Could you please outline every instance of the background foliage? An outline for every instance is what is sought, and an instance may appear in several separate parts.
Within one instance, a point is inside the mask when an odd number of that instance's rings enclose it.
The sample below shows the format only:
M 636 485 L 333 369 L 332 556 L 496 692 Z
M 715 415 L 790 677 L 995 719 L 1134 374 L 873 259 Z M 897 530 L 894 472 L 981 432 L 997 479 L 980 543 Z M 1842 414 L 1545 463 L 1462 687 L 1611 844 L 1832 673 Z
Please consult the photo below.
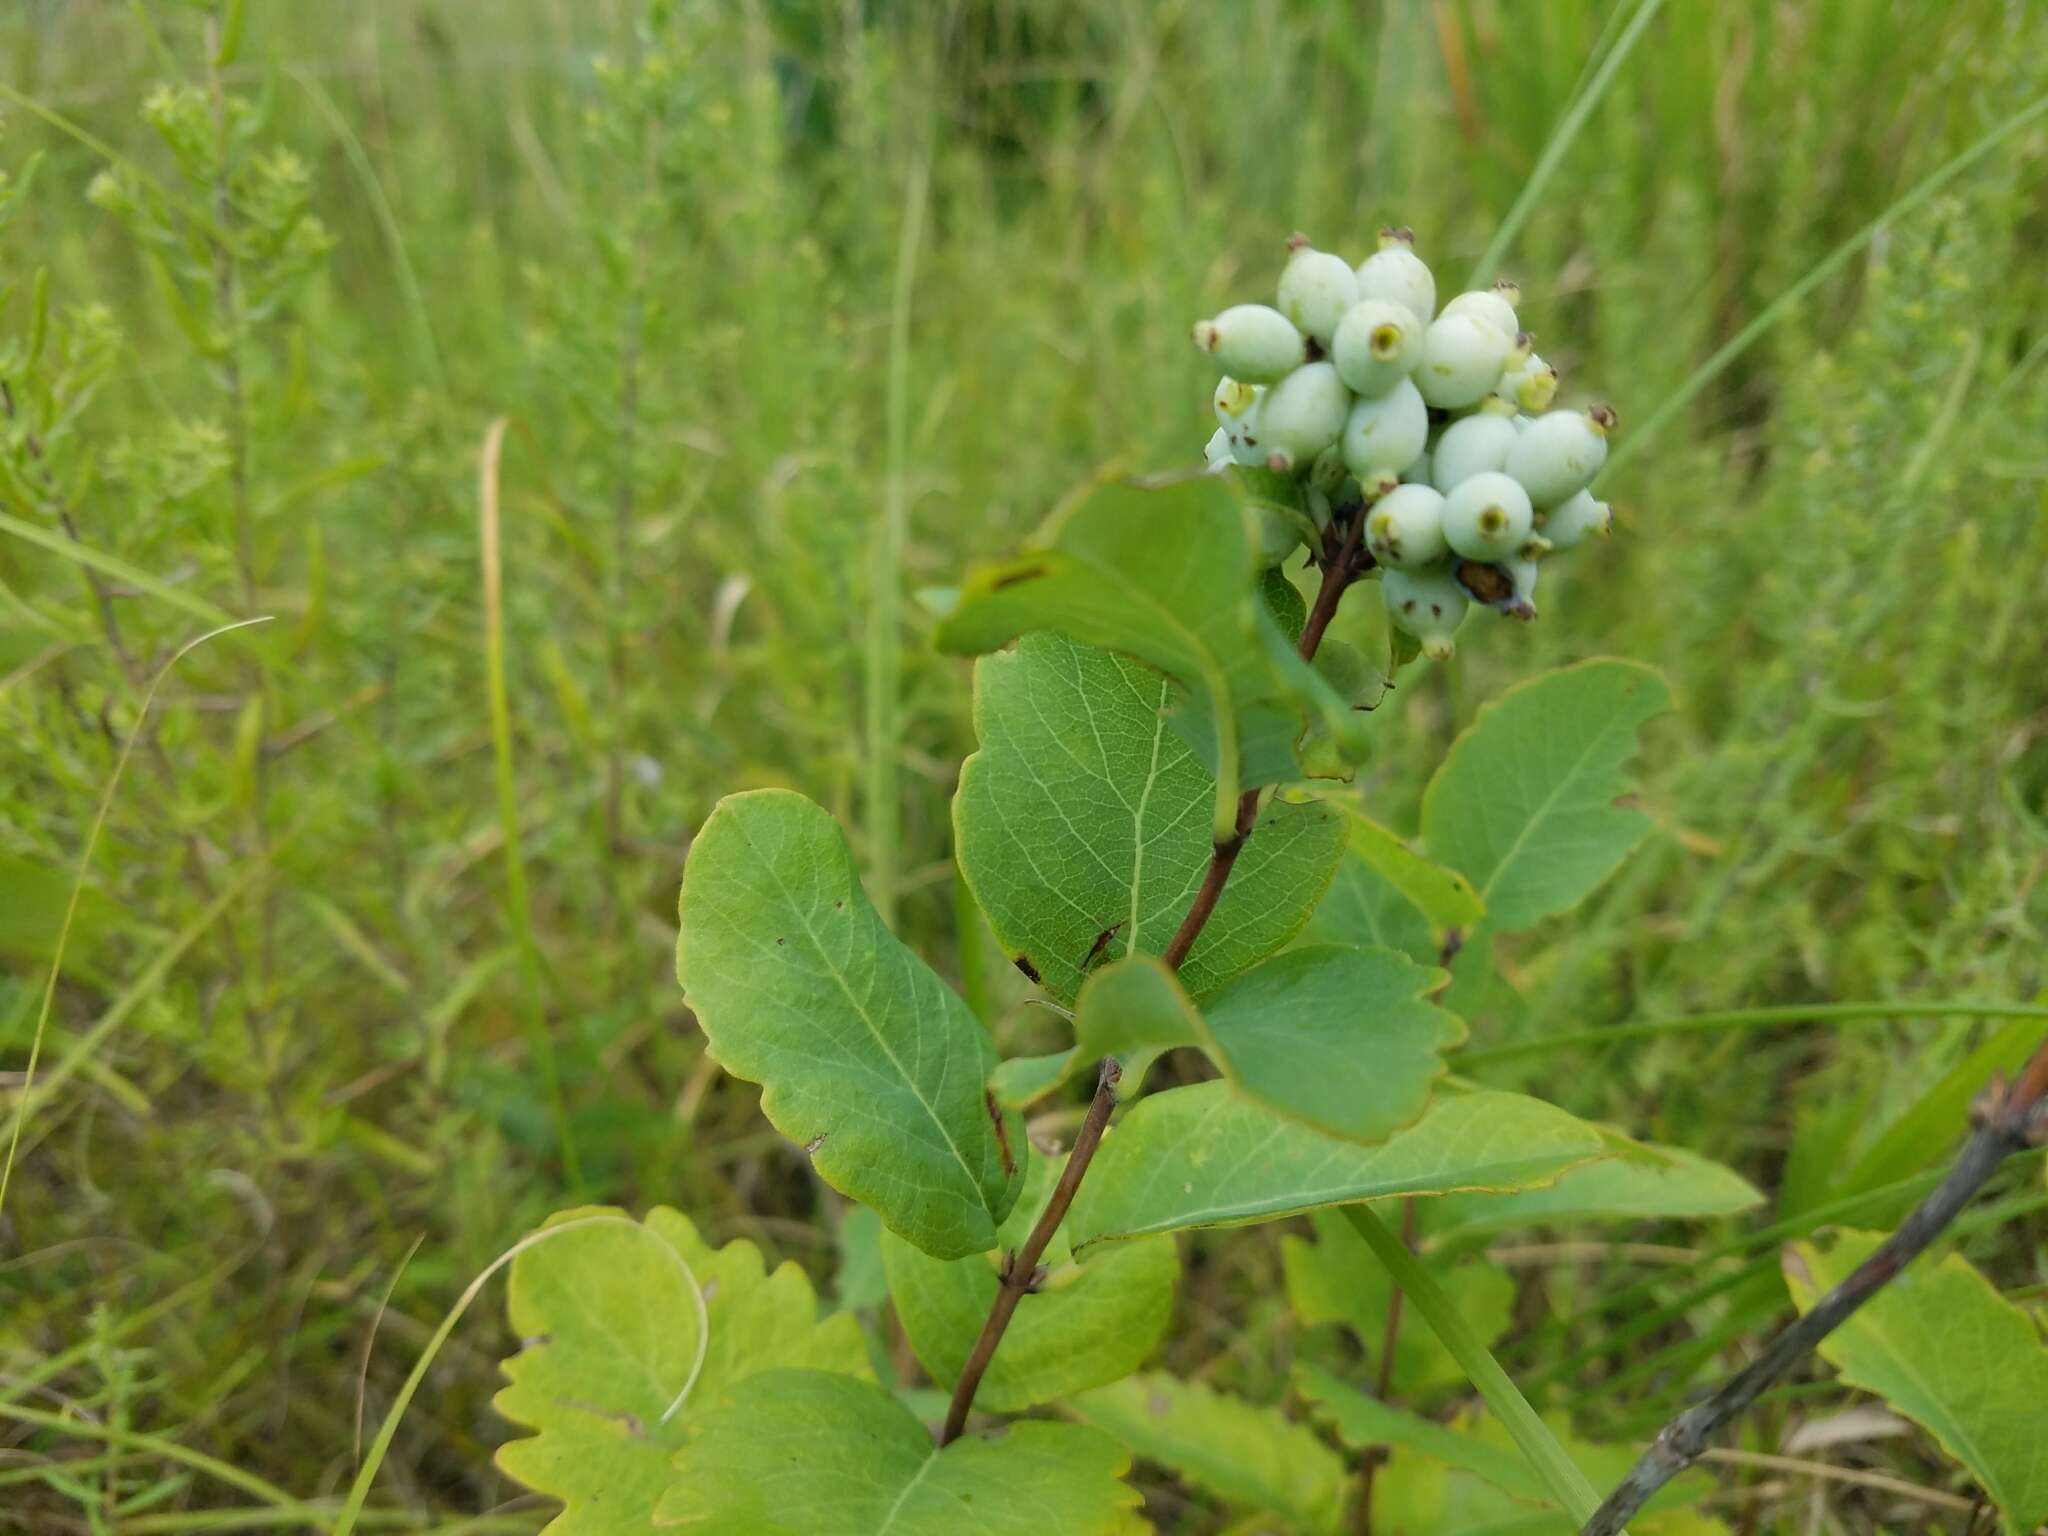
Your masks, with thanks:
M 1451 272 L 1479 257 L 1609 20 L 1598 4 L 903 2 L 250 4 L 238 49 L 193 6 L 28 0 L 5 14 L 0 439 L 0 1131 L 22 1133 L 0 1226 L 0 1416 L 0 1527 L 163 1530 L 221 1503 L 331 1498 L 434 1323 L 466 1281 L 548 1211 L 580 1199 L 688 1210 L 710 1244 L 742 1236 L 833 1285 L 836 1202 L 703 1052 L 669 969 L 681 854 L 719 792 L 790 785 L 840 815 L 878 906 L 1018 1053 L 1058 1044 L 956 887 L 946 806 L 969 734 L 968 677 L 906 594 L 1003 549 L 1089 469 L 1190 463 L 1210 427 L 1186 323 L 1264 282 L 1293 227 L 1347 250 L 1398 220 Z M 2037 606 L 2048 546 L 2044 133 L 2038 123 L 1870 247 L 1606 483 L 1622 528 L 1551 578 L 1539 625 L 1471 624 L 1454 665 L 1403 677 L 1361 794 L 1380 821 L 1415 827 L 1426 776 L 1479 702 L 1540 667 L 1611 652 L 1663 667 L 1677 696 L 1640 764 L 1653 841 L 1583 910 L 1493 945 L 1512 986 L 1457 998 L 1480 1048 L 1683 1012 L 1849 997 L 2031 999 L 2048 915 L 2048 691 Z M 1718 344 L 1930 169 L 2048 88 L 2048 14 L 2023 3 L 1672 5 L 1623 70 L 1508 257 L 1533 329 L 1572 339 L 1559 363 L 1641 421 Z M 1726 1161 L 1774 1196 L 1757 1216 L 1624 1234 L 1654 1249 L 1517 1247 L 1505 1357 L 1539 1404 L 1610 1440 L 1642 1432 L 1789 1305 L 1770 1226 L 1834 1208 L 1878 1228 L 1951 1145 L 1963 1101 L 2038 1030 L 1906 1017 L 1888 1023 L 1664 1036 L 1619 1049 L 1529 1054 L 1483 1075 Z M 387 1461 L 377 1508 L 414 1525 L 495 1505 L 499 1336 L 480 1310 L 440 1356 Z M 1164 1365 L 1263 1398 L 1281 1392 L 1301 1336 L 1285 1318 L 1280 1234 L 1198 1234 Z M 151 674 L 214 614 L 274 619 L 209 643 L 166 681 L 87 875 L 31 1098 L 22 1079 L 73 870 Z M 1962 1248 L 2041 1320 L 2044 1241 L 2039 1161 L 2014 1170 Z M 499 611 L 479 575 L 477 444 L 497 415 L 509 418 Z M 1146 1513 L 1175 1531 L 1221 1529 L 1210 1490 L 1152 1473 Z M 1950 1477 L 1933 1447 L 1906 1438 L 1860 1452 L 1908 1479 Z M 66 1403 L 108 1427 L 97 1443 L 50 1436 L 23 1417 Z M 1852 1530 L 1886 1525 L 1884 1496 L 1851 1488 L 1830 1503 Z M 485 634 L 496 627 L 509 709 L 494 732 Z M 1373 654 L 1373 603 L 1338 624 Z M 230 1489 L 192 1451 L 260 1481 Z

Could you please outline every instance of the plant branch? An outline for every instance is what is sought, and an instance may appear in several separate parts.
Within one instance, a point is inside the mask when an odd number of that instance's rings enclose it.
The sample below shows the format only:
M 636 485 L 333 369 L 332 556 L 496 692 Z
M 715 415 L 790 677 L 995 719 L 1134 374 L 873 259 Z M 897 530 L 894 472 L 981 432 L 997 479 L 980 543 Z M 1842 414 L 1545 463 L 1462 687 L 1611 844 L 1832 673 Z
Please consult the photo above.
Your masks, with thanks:
M 1102 1138 L 1116 1104 L 1116 1088 L 1122 1073 L 1113 1057 L 1099 1063 L 1097 1088 L 1048 1204 L 1024 1242 L 1004 1264 L 997 1296 L 955 1385 L 938 1444 L 950 1444 L 963 1432 L 979 1385 L 1021 1300 L 1038 1284 L 1038 1263 L 1069 1209 Z M 1212 915 L 1240 850 L 1255 826 L 1261 792 L 1254 787 L 1240 797 L 1232 836 L 1216 843 L 1202 885 L 1160 959 L 1177 971 Z M 1347 587 L 1370 566 L 1370 556 L 1361 558 L 1359 548 L 1364 518 L 1362 510 L 1351 518 L 1340 539 L 1334 529 L 1325 529 L 1319 558 L 1322 574 L 1318 593 L 1297 646 L 1302 659 L 1311 661 Z
M 1105 1130 L 1116 1101 L 1115 1088 L 1122 1074 L 1114 1058 L 1105 1058 L 1099 1066 L 1098 1086 L 1064 1168 L 1045 1209 L 1026 1240 L 1004 1264 L 997 1296 L 955 1387 L 939 1444 L 949 1444 L 961 1434 L 980 1382 L 1021 1299 L 1039 1283 L 1038 1263 L 1069 1208 Z
M 2013 1154 L 2048 1142 L 2048 1039 L 2043 1040 L 2016 1084 L 2009 1089 L 1996 1079 L 1972 1107 L 1974 1132 L 1944 1180 L 1858 1268 L 1776 1338 L 1752 1364 L 1665 1427 L 1624 1480 L 1584 1525 L 1580 1536 L 1619 1536 L 1627 1522 L 1662 1486 L 1703 1456 L 1714 1436 L 1755 1401 L 1772 1384 L 1895 1278 L 1954 1221 L 2002 1163 Z

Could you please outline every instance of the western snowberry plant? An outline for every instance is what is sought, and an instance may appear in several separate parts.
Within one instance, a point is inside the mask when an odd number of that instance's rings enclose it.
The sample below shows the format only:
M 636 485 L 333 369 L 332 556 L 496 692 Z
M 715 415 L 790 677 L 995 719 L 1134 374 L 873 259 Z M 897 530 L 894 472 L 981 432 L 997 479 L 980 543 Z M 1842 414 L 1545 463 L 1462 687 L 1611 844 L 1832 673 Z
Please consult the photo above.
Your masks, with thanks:
M 1371 1530 L 1573 1529 L 1594 1513 L 1588 1470 L 1624 1488 L 1588 1529 L 1617 1530 L 1726 1417 L 1701 1419 L 1662 1469 L 1618 1449 L 1562 1441 L 1515 1391 L 1487 1351 L 1507 1327 L 1514 1286 L 1483 1249 L 1502 1229 L 1564 1220 L 1725 1215 L 1759 1199 L 1732 1171 L 1529 1097 L 1450 1076 L 1465 1001 L 1488 998 L 1490 940 L 1570 909 L 1623 860 L 1650 823 L 1622 801 L 1639 730 L 1669 702 L 1656 673 L 1603 659 L 1523 682 L 1485 708 L 1434 769 L 1411 836 L 1368 817 L 1347 782 L 1368 752 L 1400 750 L 1369 708 L 1405 664 L 1446 659 L 1473 605 L 1530 621 L 1542 565 L 1612 521 L 1591 490 L 1617 417 L 1606 405 L 1554 409 L 1560 376 L 1534 352 L 1511 282 L 1437 301 L 1436 278 L 1402 229 L 1358 265 L 1295 237 L 1272 304 L 1239 304 L 1192 328 L 1219 377 L 1206 469 L 1083 488 L 1019 554 L 972 573 L 946 603 L 937 643 L 975 664 L 975 735 L 953 803 L 958 865 L 990 929 L 1068 1035 L 1058 1051 L 1003 1060 L 986 1023 L 882 922 L 834 818 L 785 789 L 729 796 L 698 831 L 681 883 L 678 978 L 718 1063 L 760 1089 L 763 1113 L 856 1208 L 835 1307 L 744 1240 L 714 1248 L 681 1213 L 572 1209 L 522 1243 L 511 1268 L 510 1318 L 524 1340 L 497 1405 L 530 1433 L 500 1450 L 504 1470 L 566 1506 L 550 1530 L 576 1536 L 676 1528 L 741 1536 L 1122 1535 L 1150 1529 L 1126 1472 L 1139 1454 L 1257 1530 Z M 1169 1330 L 1189 1230 L 1307 1218 L 1280 1246 L 1287 1301 L 1306 1336 L 1290 1381 L 1305 1416 L 1143 1368 Z M 1328 635 L 1347 594 L 1377 584 L 1388 624 L 1384 663 Z M 1678 1486 L 1635 1529 L 1719 1531 Z M 870 1324 L 885 1299 L 931 1388 L 907 1379 Z M 1815 1275 L 1849 1268 L 1838 1251 L 1802 1250 L 1793 1294 L 1820 1319 Z M 1491 1416 L 1440 1413 L 1472 1385 Z M 2040 1489 L 1997 1487 L 2000 1504 L 2028 1509 Z

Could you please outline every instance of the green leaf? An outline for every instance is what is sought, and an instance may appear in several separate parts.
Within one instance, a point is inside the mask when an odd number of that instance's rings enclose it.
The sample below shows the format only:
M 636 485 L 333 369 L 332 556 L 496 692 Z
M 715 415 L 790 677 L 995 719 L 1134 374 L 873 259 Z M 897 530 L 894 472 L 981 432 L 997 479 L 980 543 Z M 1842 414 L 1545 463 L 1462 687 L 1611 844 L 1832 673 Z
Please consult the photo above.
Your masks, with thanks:
M 1615 803 L 1631 787 L 1623 769 L 1636 750 L 1638 727 L 1670 706 L 1669 688 L 1654 669 L 1604 658 L 1553 672 L 1519 685 L 1485 707 L 1454 745 L 1424 793 L 1422 835 L 1432 856 L 1468 876 L 1485 908 L 1490 929 L 1517 930 L 1572 907 L 1604 879 L 1648 832 L 1649 817 Z
M 1387 1528 L 1430 1531 L 1515 1530 L 1569 1536 L 1580 1524 L 1557 1510 L 1554 1497 L 1497 1420 L 1487 1417 L 1445 1425 L 1379 1402 L 1313 1365 L 1297 1364 L 1293 1381 L 1318 1420 L 1330 1426 L 1342 1443 L 1358 1452 L 1380 1447 L 1436 1464 L 1452 1476 L 1417 1476 L 1413 1464 L 1389 1478 L 1375 1478 L 1375 1518 Z M 1687 1514 L 1682 1507 L 1709 1491 L 1696 1481 L 1669 1484 L 1630 1525 L 1641 1536 L 1719 1531 L 1725 1528 Z M 1592 1445 L 1553 1430 L 1559 1443 L 1595 1487 L 1619 1483 L 1636 1458 L 1631 1448 Z M 1546 1505 L 1553 1514 L 1532 1515 Z M 1467 1477 L 1485 1486 L 1469 1487 Z
M 1545 1487 L 1551 1499 L 1580 1525 L 1591 1518 L 1602 1499 L 1559 1439 L 1528 1402 L 1432 1274 L 1406 1244 L 1369 1205 L 1357 1204 L 1345 1208 L 1344 1217 L 1373 1251 L 1422 1319 L 1449 1351 Z
M 1151 490 L 1113 484 L 1099 487 L 1056 511 L 1025 553 L 974 572 L 962 588 L 959 604 L 936 628 L 939 649 L 958 654 L 991 653 L 1019 635 L 1047 629 L 1136 658 L 1163 672 L 1199 700 L 1214 729 L 1214 751 L 1203 754 L 1217 765 L 1211 823 L 1216 840 L 1230 836 L 1238 793 L 1249 784 L 1241 772 L 1241 715 L 1282 696 L 1258 636 L 1259 603 L 1249 514 L 1223 485 L 1206 476 Z
M 1355 810 L 1346 807 L 1347 853 L 1406 898 L 1437 931 L 1477 924 L 1485 914 L 1485 907 L 1468 880 L 1462 874 L 1417 852 L 1388 829 Z
M 1204 1083 L 1157 1093 L 1139 1101 L 1105 1139 L 1068 1218 L 1068 1231 L 1077 1249 L 1091 1242 L 1199 1227 L 1249 1224 L 1327 1206 L 1403 1195 L 1525 1188 L 1546 1183 L 1577 1163 L 1602 1155 L 1605 1145 L 1595 1128 L 1548 1104 L 1515 1094 L 1491 1092 L 1440 1095 L 1418 1123 L 1375 1148 L 1326 1136 L 1245 1098 L 1227 1083 Z
M 1175 691 L 1165 679 L 1135 662 L 1052 633 L 1027 636 L 1013 651 L 983 658 L 976 667 L 974 717 L 980 749 L 964 763 L 954 806 L 957 853 L 963 874 L 1002 945 L 1058 1001 L 1073 1002 L 1089 965 L 1165 948 L 1203 880 L 1213 846 L 1206 814 L 1216 782 L 1165 721 Z M 1282 946 L 1298 932 L 1328 884 L 1343 849 L 1343 820 L 1330 806 L 1273 799 L 1266 806 L 1207 925 L 1180 970 L 1182 984 L 1198 999 Z
M 1640 1143 L 1611 1132 L 1603 1132 L 1610 1156 L 1571 1170 L 1547 1188 L 1508 1195 L 1467 1195 L 1451 1197 L 1434 1214 L 1431 1235 L 1481 1233 L 1521 1226 L 1579 1221 L 1718 1217 L 1751 1208 L 1764 1198 L 1751 1184 L 1721 1164 L 1679 1148 Z
M 656 1511 L 655 1525 L 682 1527 L 696 1536 L 1012 1536 L 1126 1536 L 1139 1495 L 1119 1479 L 1129 1460 L 1113 1439 L 1082 1426 L 1034 1421 L 1014 1423 L 996 1437 L 966 1437 L 940 1451 L 917 1418 L 882 1388 L 846 1376 L 802 1369 L 756 1374 L 705 1417 L 676 1462 L 672 1485 Z
M 1063 1073 L 1110 1055 L 1125 1063 L 1124 1094 L 1134 1095 L 1144 1072 L 1160 1053 L 1180 1046 L 1199 1046 L 1242 1094 L 1332 1135 L 1376 1143 L 1422 1114 L 1432 1082 L 1444 1071 L 1441 1053 L 1463 1039 L 1461 1023 L 1424 999 L 1444 976 L 1389 951 L 1313 945 L 1276 955 L 1230 982 L 1197 1010 L 1166 966 L 1149 956 L 1131 956 L 1089 976 L 1073 1017 L 1077 1044 L 1063 1059 Z M 1035 1066 L 1016 1076 L 1032 1087 L 1038 1079 Z
M 988 1250 L 1018 1191 L 1012 1154 L 1022 1128 L 999 1120 L 985 1086 L 997 1058 L 982 1024 L 929 967 L 890 933 L 860 887 L 842 834 L 830 815 L 796 793 L 766 789 L 724 798 L 699 831 L 690 851 L 681 891 L 678 976 L 717 1061 L 736 1077 L 763 1084 L 762 1110 L 780 1132 L 809 1149 L 816 1172 L 831 1186 L 876 1209 L 889 1229 L 944 1259 Z
M 1158 1344 L 1171 1318 L 1179 1264 L 1173 1240 L 1161 1237 L 1099 1250 L 1084 1263 L 1069 1260 L 1052 1271 L 1045 1290 L 1024 1296 L 977 1392 L 976 1404 L 992 1411 L 1015 1412 L 1116 1380 L 1139 1367 Z M 974 1344 L 999 1290 L 998 1272 L 984 1256 L 941 1262 L 894 1237 L 884 1237 L 883 1258 L 890 1294 L 914 1352 L 936 1383 L 950 1389 Z
M 1304 928 L 1300 942 L 1347 944 L 1391 949 L 1424 963 L 1433 963 L 1440 953 L 1440 937 L 1421 910 L 1401 891 L 1356 856 L 1347 852 L 1340 862 L 1331 885 Z
M 1313 1364 L 1301 1363 L 1294 1366 L 1293 1382 L 1321 1421 L 1327 1423 L 1346 1446 L 1359 1451 L 1385 1446 L 1402 1446 L 1475 1473 L 1520 1500 L 1537 1503 L 1548 1502 L 1548 1488 L 1514 1447 L 1498 1445 L 1393 1407 L 1354 1388 Z
M 1344 1465 L 1309 1429 L 1286 1419 L 1276 1408 L 1257 1405 L 1162 1373 L 1149 1373 L 1080 1396 L 1069 1406 L 1075 1415 L 1122 1440 L 1134 1452 L 1228 1502 L 1285 1518 L 1298 1528 L 1320 1533 L 1336 1531 L 1348 1481 Z
M 568 1506 L 547 1528 L 551 1536 L 637 1536 L 647 1530 L 653 1506 L 674 1478 L 669 1465 L 699 1405 L 760 1369 L 800 1365 L 866 1374 L 866 1350 L 854 1319 L 845 1313 L 819 1322 L 817 1301 L 803 1271 L 789 1262 L 768 1273 L 756 1247 L 741 1240 L 712 1251 L 683 1215 L 658 1207 L 641 1224 L 616 1211 L 589 1208 L 558 1213 L 547 1227 L 583 1224 L 536 1243 L 512 1260 L 508 1307 L 511 1326 L 528 1344 L 504 1364 L 510 1383 L 493 1401 L 504 1417 L 538 1433 L 500 1446 L 495 1461 L 506 1474 Z
M 1377 1374 L 1394 1287 L 1387 1271 L 1340 1212 L 1324 1210 L 1310 1213 L 1315 1241 L 1290 1235 L 1281 1238 L 1281 1255 L 1290 1308 L 1302 1324 L 1341 1323 L 1351 1330 L 1362 1347 L 1372 1376 Z M 1453 1257 L 1429 1256 L 1422 1260 L 1483 1343 L 1492 1344 L 1509 1326 L 1515 1291 L 1511 1276 L 1480 1254 L 1467 1252 Z M 1465 1377 L 1455 1360 L 1427 1327 L 1411 1323 L 1398 1331 L 1391 1387 L 1399 1398 L 1409 1400 L 1464 1383 Z
M 1894 1279 L 1820 1344 L 1819 1350 L 1849 1384 L 1882 1396 L 1894 1409 L 1923 1426 L 1974 1475 L 2000 1510 L 2008 1532 L 2020 1536 L 2048 1520 L 2048 1435 L 2043 1434 L 2043 1405 L 2048 1403 L 2048 1355 L 2034 1320 L 2004 1298 L 1960 1255 L 1951 1254 L 1934 1264 L 1922 1259 Z M 1881 1234 L 1845 1231 L 1826 1249 L 1810 1242 L 1791 1245 L 1783 1258 L 1786 1283 L 1802 1314 L 1867 1259 L 1884 1240 Z
M 842 1216 L 837 1235 L 839 1261 L 833 1288 L 837 1304 L 845 1310 L 860 1310 L 880 1304 L 887 1296 L 881 1250 L 883 1229 L 878 1215 L 868 1207 L 852 1206 Z
M 1445 975 L 1388 950 L 1310 945 L 1284 952 L 1243 974 L 1205 1002 L 1202 1009 L 1217 1064 L 1244 1096 L 1328 1134 L 1359 1142 L 1378 1143 L 1422 1114 L 1432 1085 L 1445 1069 L 1440 1053 L 1464 1039 L 1463 1024 L 1426 1000 Z

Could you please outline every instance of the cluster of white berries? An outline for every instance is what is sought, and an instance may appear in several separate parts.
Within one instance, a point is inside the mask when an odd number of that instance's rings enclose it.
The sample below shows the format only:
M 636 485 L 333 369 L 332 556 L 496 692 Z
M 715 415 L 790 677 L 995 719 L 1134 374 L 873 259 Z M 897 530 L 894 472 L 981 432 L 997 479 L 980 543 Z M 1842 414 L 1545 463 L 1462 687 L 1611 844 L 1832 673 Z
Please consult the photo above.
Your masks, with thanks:
M 1611 510 L 1587 490 L 1605 457 L 1616 414 L 1604 404 L 1582 411 L 1550 410 L 1560 378 L 1517 324 L 1518 287 L 1509 280 L 1452 298 L 1438 311 L 1434 275 L 1414 250 L 1411 230 L 1382 230 L 1377 252 L 1356 267 L 1294 235 L 1274 305 L 1239 304 L 1193 326 L 1193 340 L 1224 372 L 1213 399 L 1219 426 L 1207 448 L 1211 467 L 1254 466 L 1304 478 L 1307 507 L 1319 527 L 1335 516 L 1361 515 L 1391 620 L 1435 660 L 1452 654 L 1454 633 L 1474 601 L 1515 617 L 1531 619 L 1539 559 L 1611 527 Z M 1281 513 L 1262 510 L 1262 558 L 1276 564 L 1300 544 L 1304 528 Z

